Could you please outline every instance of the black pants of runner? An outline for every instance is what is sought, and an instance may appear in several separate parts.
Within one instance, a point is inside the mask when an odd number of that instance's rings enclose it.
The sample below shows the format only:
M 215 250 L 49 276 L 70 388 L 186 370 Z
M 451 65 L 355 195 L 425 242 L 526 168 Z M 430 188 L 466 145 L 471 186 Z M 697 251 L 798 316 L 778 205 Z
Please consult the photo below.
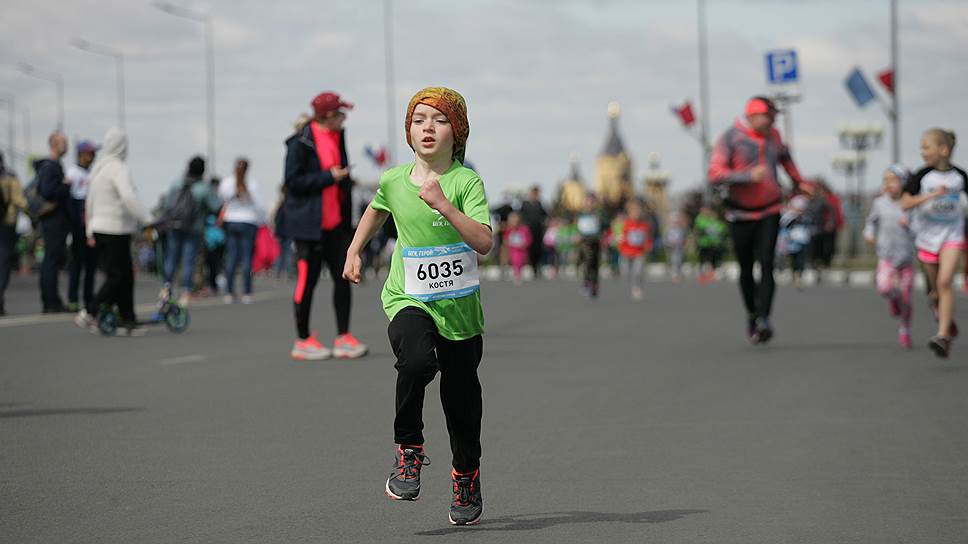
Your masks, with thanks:
M 41 220 L 41 226 L 44 243 L 44 257 L 40 268 L 39 283 L 43 310 L 60 310 L 64 308 L 63 301 L 60 296 L 58 286 L 59 274 L 65 262 L 67 239 L 70 229 L 67 218 L 62 214 L 55 213 L 53 217 Z
M 122 322 L 135 322 L 134 303 L 134 275 L 131 251 L 131 235 L 116 235 L 95 233 L 96 247 L 102 269 L 106 275 L 105 280 L 92 300 L 88 302 L 87 311 L 93 316 L 103 306 L 117 306 Z
M 426 387 L 440 371 L 440 396 L 450 440 L 453 467 L 460 473 L 474 472 L 480 467 L 481 447 L 480 438 L 483 409 L 482 388 L 477 372 L 483 353 L 483 340 L 481 335 L 461 341 L 448 340 L 440 335 L 433 319 L 422 309 L 411 307 L 399 311 L 388 326 L 388 335 L 393 352 L 397 359 L 395 366 L 397 371 L 394 430 L 394 443 L 406 445 L 422 445 L 424 441 L 422 416 Z
M 740 275 L 739 282 L 744 304 L 750 317 L 770 317 L 775 288 L 775 284 L 773 275 L 776 243 L 779 229 L 779 215 L 772 215 L 756 221 L 737 221 L 730 224 L 730 228 L 736 257 L 740 267 Z M 758 285 L 754 277 L 753 270 L 755 261 L 760 263 L 761 277 Z
M 338 334 L 342 335 L 349 332 L 351 293 L 349 282 L 342 277 L 346 254 L 350 240 L 350 234 L 341 228 L 330 231 L 323 231 L 321 239 L 317 241 L 296 241 L 297 263 L 298 276 L 294 299 L 294 309 L 297 332 L 300 339 L 307 339 L 310 335 L 309 323 L 314 292 L 321 272 L 322 264 L 325 260 L 334 284 L 333 303 L 336 315 Z
M 597 287 L 599 280 L 599 273 L 601 250 L 600 239 L 596 237 L 586 237 L 581 240 L 579 248 L 582 267 L 582 279 L 587 287 Z
M 529 261 L 533 271 L 535 279 L 541 279 L 541 266 L 545 263 L 543 262 L 544 252 L 544 247 L 543 243 L 544 229 L 539 227 L 535 228 L 529 227 L 532 237 L 532 241 L 528 249 Z
M 71 224 L 71 260 L 69 268 L 68 299 L 69 303 L 76 303 L 81 299 L 86 306 L 93 297 L 95 278 L 97 266 L 96 250 L 87 245 L 84 224 L 78 221 Z

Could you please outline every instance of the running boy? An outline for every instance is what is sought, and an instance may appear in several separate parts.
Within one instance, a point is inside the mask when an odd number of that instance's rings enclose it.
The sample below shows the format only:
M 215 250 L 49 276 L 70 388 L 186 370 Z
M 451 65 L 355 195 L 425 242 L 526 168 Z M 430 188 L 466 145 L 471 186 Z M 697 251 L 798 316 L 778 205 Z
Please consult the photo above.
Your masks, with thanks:
M 479 290 L 478 254 L 487 254 L 493 246 L 489 210 L 481 178 L 473 171 L 462 166 L 469 129 L 465 101 L 459 93 L 445 88 L 426 88 L 411 98 L 406 115 L 406 140 L 415 153 L 415 162 L 390 169 L 382 175 L 377 193 L 364 213 L 347 253 L 343 277 L 358 284 L 361 276 L 361 251 L 392 214 L 399 235 L 382 295 L 383 306 L 390 321 L 388 336 L 397 361 L 396 412 L 394 423 L 395 467 L 384 488 L 387 495 L 394 500 L 418 500 L 421 468 L 430 462 L 424 452 L 422 411 L 426 385 L 441 371 L 440 391 L 453 455 L 452 485 L 453 495 L 449 516 L 451 525 L 479 524 L 483 510 L 479 469 L 481 453 L 482 387 L 476 371 L 482 359 L 484 322 Z
M 579 246 L 583 284 L 582 293 L 591 298 L 597 298 L 599 289 L 599 273 L 602 238 L 602 225 L 601 212 L 598 208 L 596 197 L 590 193 L 586 195 L 583 208 L 576 221 L 577 228 L 580 239 Z
M 710 206 L 704 204 L 695 220 L 693 229 L 697 248 L 700 266 L 699 282 L 705 284 L 714 280 L 722 259 L 728 228 L 725 222 L 721 220 Z
M 901 325 L 898 332 L 898 341 L 901 346 L 908 349 L 912 347 L 910 331 L 912 308 L 911 302 L 914 273 L 913 265 L 914 251 L 912 236 L 908 226 L 907 214 L 901 207 L 902 188 L 909 178 L 908 170 L 899 165 L 892 165 L 884 174 L 882 194 L 873 201 L 865 226 L 864 237 L 868 244 L 876 244 L 878 263 L 876 275 L 876 287 L 879 294 L 888 300 L 891 316 L 901 318 Z
M 637 200 L 630 200 L 626 206 L 627 216 L 620 229 L 621 235 L 618 247 L 621 259 L 622 274 L 628 277 L 631 287 L 631 295 L 634 301 L 642 300 L 643 296 L 642 281 L 644 270 L 646 253 L 650 251 L 652 246 L 652 237 L 651 226 L 644 217 L 642 204 Z
M 952 287 L 953 278 L 966 247 L 964 211 L 968 208 L 964 194 L 968 192 L 968 175 L 950 162 L 956 139 L 954 132 L 938 128 L 931 128 L 924 133 L 921 140 L 921 154 L 926 165 L 912 177 L 905 186 L 901 202 L 902 209 L 912 210 L 912 229 L 915 233 L 915 244 L 928 281 L 933 308 L 937 307 L 938 333 L 929 339 L 929 347 L 938 357 L 947 358 L 950 353 L 952 338 L 957 335 L 957 328 L 952 318 L 954 314 L 954 295 Z

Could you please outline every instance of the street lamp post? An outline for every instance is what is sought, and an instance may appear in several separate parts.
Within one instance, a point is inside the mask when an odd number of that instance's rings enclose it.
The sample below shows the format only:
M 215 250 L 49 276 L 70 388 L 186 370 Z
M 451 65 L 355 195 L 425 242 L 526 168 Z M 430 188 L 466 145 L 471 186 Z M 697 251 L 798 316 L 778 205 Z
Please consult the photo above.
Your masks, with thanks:
M 91 53 L 113 58 L 116 62 L 117 96 L 118 122 L 120 128 L 125 129 L 125 94 L 124 71 L 124 58 L 123 54 L 120 50 L 110 47 L 94 43 L 81 38 L 74 38 L 71 44 L 79 49 Z
M 386 146 L 387 152 L 387 167 L 393 166 L 393 161 L 396 157 L 395 152 L 395 144 L 397 137 L 394 120 L 396 114 L 395 107 L 395 90 L 393 64 L 392 4 L 390 0 L 384 0 L 384 16 L 385 76 L 387 108 L 387 132 L 388 138 Z
M 865 185 L 865 176 L 867 160 L 866 154 L 869 150 L 879 146 L 883 139 L 884 129 L 878 125 L 850 124 L 845 124 L 837 131 L 842 148 L 852 151 L 852 166 L 847 167 L 846 157 L 841 157 L 841 161 L 835 161 L 834 166 L 849 174 L 854 173 L 856 177 L 856 193 L 850 196 L 851 236 L 851 256 L 857 256 L 859 249 L 858 232 L 863 213 L 866 194 Z
M 699 117 L 702 149 L 703 153 L 703 164 L 702 179 L 705 180 L 708 174 L 711 151 L 708 132 L 710 115 L 709 108 L 708 59 L 707 29 L 706 20 L 706 0 L 697 0 L 697 14 L 699 57 L 700 108 L 701 112 Z
M 0 102 L 4 102 L 7 104 L 8 114 L 8 156 L 9 164 L 14 164 L 15 158 L 15 99 L 13 95 L 4 93 L 5 94 L 0 94 Z
M 838 134 L 842 147 L 854 152 L 858 160 L 857 175 L 859 197 L 863 200 L 865 188 L 865 180 L 864 176 L 866 163 L 866 152 L 880 145 L 884 135 L 884 129 L 878 125 L 859 125 L 845 124 L 840 127 Z
M 21 104 L 23 135 L 23 150 L 25 166 L 24 175 L 29 171 L 32 152 L 31 151 L 31 127 L 30 112 L 27 105 Z
M 212 25 L 212 17 L 210 13 L 202 13 L 191 10 L 163 1 L 159 1 L 152 4 L 157 8 L 170 15 L 192 20 L 203 24 L 205 33 L 206 51 L 207 99 L 207 110 L 208 154 L 207 169 L 209 173 L 214 172 L 215 156 L 215 137 L 214 70 L 214 51 Z
M 833 169 L 845 175 L 848 206 L 848 223 L 849 233 L 848 256 L 852 258 L 857 256 L 859 252 L 859 242 L 857 234 L 859 210 L 858 212 L 856 195 L 860 192 L 858 180 L 855 176 L 860 168 L 860 157 L 855 153 L 841 153 L 834 156 L 832 163 Z
M 64 129 L 64 83 L 63 76 L 58 73 L 39 69 L 28 63 L 22 62 L 17 65 L 19 70 L 24 74 L 39 79 L 55 83 L 57 92 L 57 101 L 58 105 L 57 116 L 57 130 L 62 132 Z

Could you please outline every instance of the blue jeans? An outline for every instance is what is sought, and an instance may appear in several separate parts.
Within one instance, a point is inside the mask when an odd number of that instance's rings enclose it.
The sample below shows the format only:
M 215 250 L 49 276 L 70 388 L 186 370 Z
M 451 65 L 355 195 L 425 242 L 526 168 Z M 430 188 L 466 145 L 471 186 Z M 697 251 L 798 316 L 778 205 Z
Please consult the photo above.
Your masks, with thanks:
M 192 290 L 192 281 L 195 261 L 200 237 L 198 233 L 188 232 L 170 231 L 167 236 L 167 243 L 164 274 L 165 282 L 173 283 L 174 276 L 180 260 L 182 268 L 183 286 L 187 293 Z
M 244 294 L 252 294 L 252 261 L 255 239 L 257 231 L 257 226 L 249 223 L 225 222 L 226 240 L 226 261 L 225 274 L 227 282 L 227 293 L 235 296 L 235 275 L 240 259 L 241 261 Z

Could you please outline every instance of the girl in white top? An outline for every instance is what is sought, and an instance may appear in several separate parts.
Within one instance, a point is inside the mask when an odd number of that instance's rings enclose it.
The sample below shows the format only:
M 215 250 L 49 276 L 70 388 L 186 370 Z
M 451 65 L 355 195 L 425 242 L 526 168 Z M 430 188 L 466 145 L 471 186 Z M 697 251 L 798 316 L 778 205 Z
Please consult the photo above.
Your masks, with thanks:
M 237 267 L 241 264 L 244 293 L 241 300 L 243 304 L 251 303 L 252 285 L 252 260 L 257 230 L 264 222 L 265 212 L 259 197 L 259 184 L 247 176 L 249 164 L 246 158 L 238 158 L 235 164 L 234 175 L 221 180 L 218 190 L 218 194 L 223 203 L 221 215 L 226 235 L 226 248 L 227 252 L 225 274 L 227 282 L 227 292 L 224 298 L 226 305 L 236 300 L 235 284 L 235 275 Z
M 938 357 L 947 358 L 950 352 L 951 342 L 957 334 L 957 327 L 953 321 L 954 307 L 953 279 L 966 248 L 965 235 L 965 213 L 968 208 L 968 176 L 965 171 L 953 165 L 950 160 L 956 141 L 954 132 L 933 127 L 925 132 L 921 140 L 921 153 L 926 166 L 914 175 L 905 186 L 901 202 L 902 209 L 912 210 L 912 230 L 915 234 L 915 244 L 927 278 L 931 296 L 938 320 L 938 333 L 930 339 L 929 346 Z

